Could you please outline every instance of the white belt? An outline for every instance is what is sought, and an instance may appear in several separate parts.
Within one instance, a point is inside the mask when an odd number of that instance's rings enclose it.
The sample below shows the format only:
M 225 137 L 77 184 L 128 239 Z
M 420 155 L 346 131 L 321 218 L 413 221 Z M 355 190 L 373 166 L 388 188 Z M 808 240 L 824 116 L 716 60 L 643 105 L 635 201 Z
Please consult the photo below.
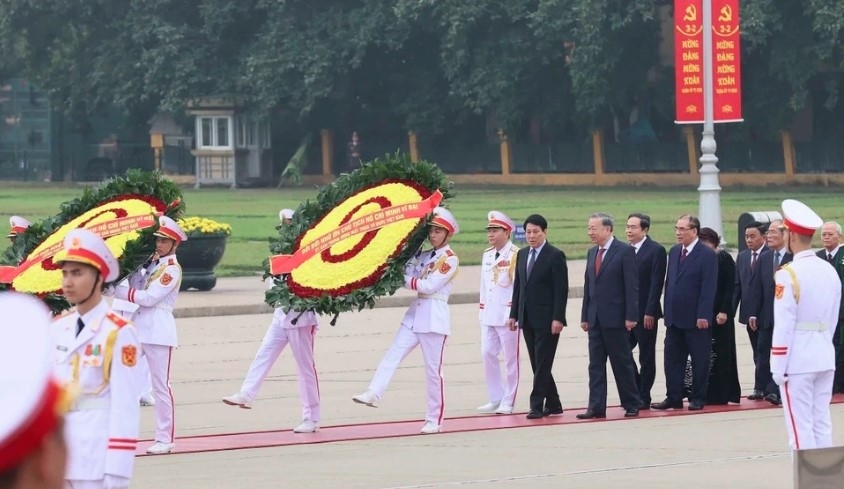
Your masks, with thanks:
M 164 304 L 166 305 L 158 305 L 154 306 L 155 309 L 159 309 L 171 312 L 173 311 L 173 307 L 172 305 L 168 305 Z
M 416 297 L 423 299 L 429 299 L 447 301 L 449 297 L 448 294 L 439 293 L 427 294 L 422 293 L 418 293 Z
M 822 331 L 826 331 L 828 328 L 826 323 L 818 321 L 813 322 L 797 322 L 794 330 L 803 331 L 815 331 L 819 332 Z
M 90 397 L 86 398 L 84 397 L 77 400 L 70 406 L 69 411 L 81 411 L 102 410 L 106 410 L 110 408 L 110 399 L 103 397 Z

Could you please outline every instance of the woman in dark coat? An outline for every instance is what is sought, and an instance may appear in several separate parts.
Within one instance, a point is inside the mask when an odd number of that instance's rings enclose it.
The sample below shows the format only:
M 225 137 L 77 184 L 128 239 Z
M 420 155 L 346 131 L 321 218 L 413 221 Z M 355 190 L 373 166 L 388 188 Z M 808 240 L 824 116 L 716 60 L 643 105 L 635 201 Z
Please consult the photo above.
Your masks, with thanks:
M 716 251 L 718 263 L 718 283 L 715 299 L 715 308 L 714 312 L 715 324 L 710 326 L 712 333 L 712 358 L 706 403 L 710 405 L 726 404 L 730 402 L 739 403 L 741 396 L 741 390 L 738 376 L 735 334 L 734 311 L 732 307 L 732 300 L 735 284 L 736 265 L 734 260 L 728 252 L 718 249 L 720 238 L 714 230 L 705 227 L 700 230 L 699 235 L 700 242 Z

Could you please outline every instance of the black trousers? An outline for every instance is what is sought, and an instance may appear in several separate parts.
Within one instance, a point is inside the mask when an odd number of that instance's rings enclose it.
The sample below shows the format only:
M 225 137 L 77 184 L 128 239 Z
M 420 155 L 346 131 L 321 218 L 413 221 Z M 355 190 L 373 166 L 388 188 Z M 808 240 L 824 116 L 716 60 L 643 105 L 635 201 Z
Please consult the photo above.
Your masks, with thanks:
M 608 358 L 613 372 L 622 406 L 627 410 L 638 409 L 640 402 L 639 390 L 636 383 L 635 368 L 632 353 L 629 347 L 629 331 L 624 327 L 607 328 L 598 323 L 589 326 L 588 333 L 589 363 L 588 369 L 589 379 L 589 397 L 588 408 L 598 413 L 605 413 L 607 404 L 607 362 Z
M 839 320 L 833 335 L 833 342 L 835 350 L 836 369 L 835 370 L 833 385 L 833 393 L 840 393 L 844 392 L 844 343 L 844 337 L 844 320 L 840 319 Z
M 655 381 L 656 369 L 655 351 L 656 347 L 658 328 L 655 323 L 653 330 L 646 330 L 641 322 L 629 332 L 629 341 L 631 352 L 638 344 L 639 352 L 638 356 L 639 364 L 638 370 L 634 363 L 636 382 L 642 403 L 651 404 L 651 391 Z
M 706 400 L 711 358 L 711 333 L 709 329 L 688 328 L 678 328 L 674 326 L 667 326 L 664 347 L 664 365 L 667 389 L 667 399 L 673 403 L 681 403 L 684 396 L 684 376 L 688 357 L 691 356 L 692 371 L 693 375 L 691 392 L 688 401 L 704 404 Z
M 770 356 L 772 347 L 773 327 L 758 328 L 758 339 L 756 355 L 755 389 L 766 394 L 773 394 L 780 395 L 779 386 L 777 386 L 773 380 L 770 367 Z
M 759 330 L 754 331 L 748 326 L 746 329 L 751 346 L 754 364 L 758 373 L 758 344 Z M 754 385 L 754 390 L 765 392 L 765 384 L 761 384 L 759 377 L 757 374 Z
M 552 373 L 552 369 L 559 339 L 559 335 L 551 334 L 550 324 L 543 328 L 534 329 L 529 326 L 522 329 L 533 373 L 533 386 L 530 396 L 530 410 L 542 412 L 543 408 L 554 409 L 563 409 Z

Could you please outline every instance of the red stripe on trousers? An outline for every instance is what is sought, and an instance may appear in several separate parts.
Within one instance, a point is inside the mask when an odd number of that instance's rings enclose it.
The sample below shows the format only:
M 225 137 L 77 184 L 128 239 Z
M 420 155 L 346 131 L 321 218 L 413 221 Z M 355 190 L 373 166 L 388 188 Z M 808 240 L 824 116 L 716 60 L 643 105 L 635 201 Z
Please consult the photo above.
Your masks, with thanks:
M 795 420 L 793 414 L 791 400 L 791 396 L 788 390 L 788 384 L 787 382 L 782 386 L 785 390 L 786 396 L 786 401 L 788 405 L 789 415 L 789 420 L 794 434 L 795 444 L 795 448 L 799 450 L 800 448 L 798 433 Z
M 444 384 L 442 374 L 442 364 L 443 360 L 445 343 L 448 337 L 444 335 L 444 337 L 441 349 L 441 354 L 440 363 L 438 369 L 438 373 L 440 385 L 441 405 L 440 412 L 438 418 L 438 425 L 442 425 L 444 414 Z

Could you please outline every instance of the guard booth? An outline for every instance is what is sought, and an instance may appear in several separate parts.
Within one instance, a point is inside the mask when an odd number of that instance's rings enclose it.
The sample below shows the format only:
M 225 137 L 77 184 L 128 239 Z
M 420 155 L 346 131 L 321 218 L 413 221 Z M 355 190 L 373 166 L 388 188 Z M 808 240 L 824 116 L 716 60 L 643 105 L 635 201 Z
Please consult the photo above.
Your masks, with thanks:
M 745 227 L 752 222 L 757 221 L 765 225 L 767 225 L 773 221 L 782 219 L 782 215 L 777 211 L 755 211 L 751 212 L 746 212 L 740 215 L 738 221 L 738 248 L 739 252 L 746 250 L 747 246 L 744 237 Z
M 265 117 L 258 117 L 243 113 L 234 103 L 223 97 L 207 97 L 192 101 L 188 105 L 188 114 L 195 116 L 195 135 L 196 147 L 191 152 L 195 158 L 196 178 L 195 188 L 199 188 L 203 185 L 226 185 L 232 188 L 243 186 L 267 186 L 272 184 L 272 159 L 269 120 Z

